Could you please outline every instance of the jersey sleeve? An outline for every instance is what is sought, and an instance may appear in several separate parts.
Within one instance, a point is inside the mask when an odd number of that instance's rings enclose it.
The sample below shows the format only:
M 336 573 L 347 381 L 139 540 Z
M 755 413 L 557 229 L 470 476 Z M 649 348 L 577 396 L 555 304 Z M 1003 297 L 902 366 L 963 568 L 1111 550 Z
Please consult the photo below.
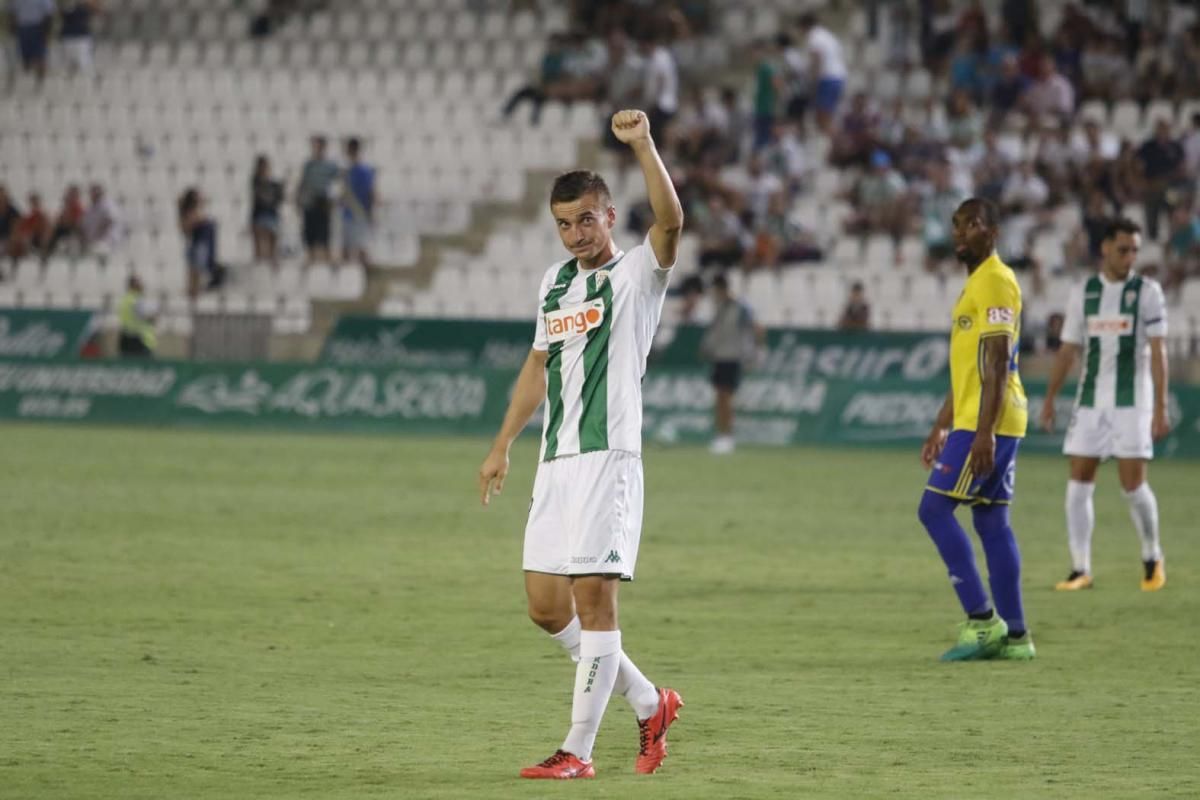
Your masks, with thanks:
M 665 294 L 670 278 L 672 265 L 660 266 L 651 244 L 648 232 L 642 242 L 630 250 L 626 258 L 630 263 L 630 273 L 637 286 L 644 292 L 654 295 L 661 295 Z
M 548 288 L 548 283 L 554 270 L 549 270 L 539 284 L 535 323 L 535 331 L 532 349 L 544 352 L 549 351 L 549 343 L 546 329 L 545 318 L 542 307 Z
M 1167 315 L 1165 298 L 1160 284 L 1155 281 L 1146 281 L 1140 296 L 1140 303 L 1139 316 L 1146 336 L 1150 338 L 1157 337 L 1165 337 L 1167 333 Z
M 1016 281 L 1002 274 L 987 275 L 977 289 L 975 299 L 978 317 L 979 333 L 980 338 L 996 334 L 1007 334 L 1015 338 L 1019 321 L 1021 306 L 1020 290 Z
M 1070 293 L 1065 311 L 1061 338 L 1062 342 L 1075 345 L 1082 345 L 1086 337 L 1086 323 L 1083 313 L 1083 287 L 1080 285 L 1073 288 Z

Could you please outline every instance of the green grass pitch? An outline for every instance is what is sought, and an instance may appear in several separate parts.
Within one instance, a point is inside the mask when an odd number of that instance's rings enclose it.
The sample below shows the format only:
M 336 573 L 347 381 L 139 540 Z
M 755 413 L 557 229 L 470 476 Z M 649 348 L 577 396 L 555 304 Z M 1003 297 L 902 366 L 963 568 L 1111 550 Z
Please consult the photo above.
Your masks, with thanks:
M 924 477 L 914 451 L 746 450 L 721 460 L 695 448 L 646 450 L 647 512 L 637 581 L 621 590 L 625 648 L 653 681 L 679 688 L 688 704 L 671 735 L 671 755 L 655 777 L 631 774 L 638 739 L 632 713 L 619 697 L 612 701 L 596 746 L 597 781 L 564 785 L 522 782 L 516 770 L 553 752 L 566 730 L 573 666 L 525 617 L 520 568 L 522 528 L 536 456 L 532 438 L 517 446 L 507 489 L 487 512 L 479 508 L 474 475 L 486 447 L 484 440 L 237 434 L 7 425 L 0 427 L 0 798 L 530 798 L 1059 797 L 1200 796 L 1200 672 L 1196 462 L 1155 463 L 1150 474 L 1160 501 L 1169 586 L 1157 595 L 1140 593 L 1138 545 L 1111 466 L 1103 471 L 1097 496 L 1096 589 L 1074 595 L 1050 591 L 1069 568 L 1061 511 L 1066 464 L 1046 456 L 1020 460 L 1014 518 L 1024 557 L 1025 598 L 1040 657 L 1033 663 L 940 664 L 960 614 L 943 568 L 914 514 Z

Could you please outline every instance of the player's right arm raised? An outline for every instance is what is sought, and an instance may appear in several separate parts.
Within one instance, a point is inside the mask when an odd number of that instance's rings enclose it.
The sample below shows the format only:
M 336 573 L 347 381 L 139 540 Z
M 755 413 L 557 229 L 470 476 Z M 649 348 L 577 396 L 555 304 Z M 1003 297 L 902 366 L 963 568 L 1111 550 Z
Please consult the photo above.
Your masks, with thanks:
M 524 428 L 545 396 L 545 366 L 549 352 L 532 348 L 519 375 L 501 428 L 495 439 L 491 450 L 479 470 L 479 484 L 482 505 L 487 506 L 493 494 L 500 494 L 509 468 L 509 450 L 512 443 Z
M 658 263 L 664 269 L 670 269 L 675 262 L 684 221 L 682 207 L 669 175 L 659 155 L 652 137 L 647 116 L 641 110 L 620 110 L 613 115 L 611 123 L 612 132 L 618 140 L 630 146 L 642 170 L 646 185 L 648 198 L 655 220 L 649 232 L 650 242 Z

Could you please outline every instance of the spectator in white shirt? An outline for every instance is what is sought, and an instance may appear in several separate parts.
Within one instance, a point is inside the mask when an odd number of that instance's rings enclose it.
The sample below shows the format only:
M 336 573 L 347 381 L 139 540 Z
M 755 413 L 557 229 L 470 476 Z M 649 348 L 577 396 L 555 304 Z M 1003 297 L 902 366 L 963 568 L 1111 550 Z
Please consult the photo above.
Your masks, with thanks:
M 809 12 L 799 18 L 799 29 L 805 41 L 810 61 L 810 77 L 816 81 L 813 100 L 818 126 L 827 135 L 831 132 L 834 119 L 843 94 L 847 72 L 841 44 L 828 29 L 820 25 L 816 14 Z
M 1039 73 L 1037 79 L 1025 90 L 1020 99 L 1020 104 L 1025 113 L 1036 119 L 1048 116 L 1061 118 L 1070 116 L 1074 112 L 1075 102 L 1074 89 L 1066 77 L 1059 72 L 1051 55 L 1047 54 L 1042 56 L 1038 69 Z
M 664 137 L 665 130 L 672 117 L 677 113 L 679 105 L 679 79 L 678 70 L 674 57 L 659 34 L 650 32 L 641 42 L 641 51 L 646 63 L 643 94 L 652 136 Z

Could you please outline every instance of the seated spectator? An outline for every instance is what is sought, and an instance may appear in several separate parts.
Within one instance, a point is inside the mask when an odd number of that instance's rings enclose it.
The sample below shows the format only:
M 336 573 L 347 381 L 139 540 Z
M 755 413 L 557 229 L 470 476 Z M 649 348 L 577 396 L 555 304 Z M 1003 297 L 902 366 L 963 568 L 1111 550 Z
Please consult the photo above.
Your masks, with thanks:
M 118 245 L 123 236 L 123 230 L 118 210 L 114 203 L 108 198 L 103 187 L 94 183 L 89 190 L 90 203 L 83 216 L 81 224 L 85 246 L 90 250 L 96 250 L 105 255 Z
M 796 124 L 786 120 L 776 121 L 771 138 L 761 156 L 766 171 L 783 178 L 787 194 L 792 197 L 799 191 L 812 166 Z
M 1181 143 L 1184 153 L 1184 173 L 1200 180 L 1200 112 L 1194 112 L 1191 117 L 1191 129 L 1184 137 Z
M 1177 180 L 1181 179 L 1184 160 L 1184 152 L 1181 144 L 1172 137 L 1170 121 L 1163 117 L 1156 122 L 1154 136 L 1143 143 L 1137 152 L 1141 162 L 1143 183 L 1142 190 L 1147 236 L 1150 240 L 1157 240 L 1159 236 L 1159 218 L 1169 207 L 1168 194 Z
M 1122 207 L 1142 200 L 1144 181 L 1141 160 L 1133 143 L 1126 139 L 1121 141 L 1117 157 L 1112 166 L 1110 173 L 1110 199 L 1115 206 Z
M 837 166 L 866 166 L 872 153 L 879 146 L 879 135 L 880 115 L 871 105 L 866 92 L 856 92 L 852 98 L 850 105 L 841 119 L 837 134 L 831 141 L 830 161 Z
M 951 184 L 949 166 L 943 162 L 934 162 L 929 167 L 929 186 L 920 201 L 922 233 L 926 251 L 926 268 L 931 271 L 937 271 L 943 262 L 954 257 L 954 246 L 950 224 L 956 209 L 966 196 Z
M 990 102 L 993 118 L 991 124 L 996 127 L 1002 124 L 1006 115 L 1018 108 L 1019 102 L 1029 85 L 1029 80 L 1021 71 L 1016 54 L 1007 54 L 1001 62 L 999 74 L 992 84 L 990 92 Z
M 255 260 L 277 265 L 277 245 L 280 223 L 280 207 L 284 198 L 283 183 L 272 178 L 270 161 L 266 155 L 260 155 L 256 160 L 252 183 L 251 224 Z
M 1068 79 L 1059 72 L 1052 56 L 1044 53 L 1038 63 L 1037 76 L 1021 95 L 1019 102 L 1020 108 L 1034 120 L 1051 118 L 1057 121 L 1069 117 L 1074 113 L 1075 103 L 1075 92 Z
M 897 242 L 902 238 L 908 226 L 909 209 L 907 187 L 904 178 L 893 168 L 891 158 L 883 150 L 876 150 L 871 158 L 871 169 L 858 182 L 852 194 L 857 212 L 848 225 L 851 232 L 863 233 L 884 232 L 890 234 Z
M 1084 49 L 1081 60 L 1082 91 L 1085 96 L 1110 102 L 1130 96 L 1132 73 L 1125 59 L 1118 41 L 1112 37 L 1096 36 L 1091 39 Z
M 805 229 L 789 216 L 786 198 L 781 193 L 772 196 L 766 216 L 756 224 L 753 234 L 753 248 L 747 251 L 743 266 L 748 270 L 758 267 L 778 268 L 782 263 L 819 260 L 822 254 L 813 233 Z
M 83 226 L 83 221 L 86 211 L 83 204 L 80 190 L 77 185 L 69 185 L 64 194 L 61 209 L 55 222 L 50 240 L 46 252 L 47 256 L 51 255 L 64 240 L 74 242 L 76 251 L 82 251 L 85 246 L 85 240 Z
M 0 252 L 12 256 L 11 247 L 16 227 L 22 216 L 20 210 L 12 203 L 5 187 L 0 184 Z M 0 273 L 0 278 L 4 277 Z
M 1011 173 L 1014 161 L 1009 153 L 1001 147 L 994 131 L 990 129 L 985 130 L 980 153 L 974 160 L 974 171 L 973 175 L 977 194 L 998 204 L 1005 183 Z
M 1006 182 L 1001 195 L 1001 206 L 1008 213 L 1032 212 L 1041 209 L 1049 198 L 1049 189 L 1046 183 L 1035 171 L 1033 162 L 1026 160 L 1021 162 L 1017 171 Z
M 540 120 L 541 109 L 547 99 L 564 94 L 570 81 L 566 71 L 566 63 L 568 55 L 569 40 L 566 34 L 557 33 L 550 36 L 541 63 L 539 75 L 537 80 L 519 88 L 510 97 L 503 108 L 503 115 L 506 121 L 523 101 L 529 101 L 532 106 L 530 121 L 536 126 Z
M 979 140 L 983 130 L 983 121 L 975 107 L 970 94 L 962 90 L 956 90 L 951 96 L 947 113 L 947 122 L 948 144 L 952 147 L 960 149 L 967 149 L 975 142 Z
M 848 298 L 838 323 L 838 329 L 845 331 L 864 331 L 870 328 L 870 306 L 866 298 L 864 284 L 856 281 L 851 287 Z
M 178 205 L 180 229 L 185 241 L 185 259 L 188 269 L 188 295 L 195 299 L 203 289 L 215 288 L 221 284 L 224 270 L 219 266 L 217 259 L 217 225 L 205 212 L 203 198 L 198 189 L 190 188 L 182 194 Z
M 1167 253 L 1169 261 L 1174 265 L 1183 265 L 1185 272 L 1190 272 L 1200 258 L 1200 214 L 1195 213 L 1188 205 L 1180 205 L 1171 211 L 1171 228 L 1167 244 Z
M 1090 192 L 1084 206 L 1081 226 L 1068 242 L 1066 258 L 1070 267 L 1089 267 L 1098 263 L 1100 256 L 1100 246 L 1111 220 L 1111 208 L 1108 199 L 1103 192 L 1097 189 Z
M 779 176 L 765 169 L 762 156 L 755 154 L 750 157 L 745 168 L 737 167 L 727 169 L 722 172 L 721 178 L 726 189 L 734 193 L 739 199 L 739 207 L 748 216 L 747 223 L 755 227 L 763 220 L 774 197 L 784 192 L 785 185 Z
M 43 255 L 50 241 L 52 230 L 49 218 L 42 207 L 40 195 L 36 192 L 30 194 L 28 211 L 17 223 L 10 239 L 10 254 L 14 260 L 33 254 Z
M 724 269 L 734 266 L 741 261 L 745 252 L 748 233 L 737 214 L 727 203 L 722 195 L 714 193 L 709 199 L 698 220 L 698 229 L 700 233 L 700 263 L 702 267 L 714 266 Z

